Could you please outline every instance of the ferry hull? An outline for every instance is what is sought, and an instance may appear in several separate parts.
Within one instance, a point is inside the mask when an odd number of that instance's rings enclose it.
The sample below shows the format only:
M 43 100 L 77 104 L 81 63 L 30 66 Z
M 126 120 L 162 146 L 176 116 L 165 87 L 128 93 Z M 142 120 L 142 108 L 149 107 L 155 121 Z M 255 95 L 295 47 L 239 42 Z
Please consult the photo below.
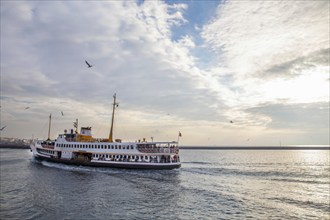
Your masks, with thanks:
M 52 158 L 44 157 L 40 155 L 35 155 L 34 158 L 40 161 L 45 161 L 59 163 L 71 165 L 77 165 L 95 167 L 100 167 L 121 168 L 130 169 L 161 170 L 167 170 L 176 169 L 181 167 L 181 163 L 150 163 L 128 162 L 121 162 L 99 161 L 88 161 L 69 159 L 64 159 Z

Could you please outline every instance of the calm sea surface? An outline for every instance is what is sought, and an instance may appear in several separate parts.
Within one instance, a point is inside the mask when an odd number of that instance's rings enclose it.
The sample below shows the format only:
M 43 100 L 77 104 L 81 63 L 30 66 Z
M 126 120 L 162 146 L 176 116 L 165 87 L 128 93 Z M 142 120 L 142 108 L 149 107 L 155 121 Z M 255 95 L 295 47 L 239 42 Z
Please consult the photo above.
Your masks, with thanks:
M 57 164 L 45 162 L 39 163 L 34 161 L 29 150 L 0 149 L 1 156 L 0 191 L 0 219 L 249 219 L 330 219 L 330 184 L 329 151 L 295 150 L 272 151 L 252 150 L 181 150 L 182 168 L 168 171 L 151 171 L 82 167 Z

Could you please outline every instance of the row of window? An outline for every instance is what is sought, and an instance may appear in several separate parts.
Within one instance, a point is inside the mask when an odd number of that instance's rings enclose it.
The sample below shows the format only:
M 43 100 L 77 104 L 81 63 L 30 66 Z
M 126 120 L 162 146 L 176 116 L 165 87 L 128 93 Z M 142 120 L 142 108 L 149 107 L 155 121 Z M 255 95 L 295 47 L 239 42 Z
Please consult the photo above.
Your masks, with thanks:
M 117 159 L 129 159 L 127 160 L 134 159 L 149 159 L 149 156 L 145 156 L 131 155 L 115 155 L 99 154 L 92 154 L 92 157 L 95 158 L 101 159 L 106 158 L 112 159 L 110 158 Z
M 127 162 L 142 162 L 161 163 L 167 163 L 178 162 L 180 161 L 179 156 L 174 155 L 172 157 L 168 155 L 166 157 L 165 155 L 159 156 L 147 156 L 139 155 L 141 156 L 135 155 L 114 155 L 96 154 L 92 154 L 93 159 L 102 160 L 112 161 Z
M 55 151 L 41 149 L 37 148 L 38 153 L 42 153 L 53 154 L 54 152 Z
M 57 144 L 57 147 L 68 148 L 74 148 L 91 149 L 124 149 L 122 150 L 129 149 L 134 149 L 133 145 L 123 145 L 125 146 L 117 145 L 104 145 L 100 144 L 96 145 L 92 144 L 91 145 L 83 144 L 65 144 L 61 143 L 63 144 Z

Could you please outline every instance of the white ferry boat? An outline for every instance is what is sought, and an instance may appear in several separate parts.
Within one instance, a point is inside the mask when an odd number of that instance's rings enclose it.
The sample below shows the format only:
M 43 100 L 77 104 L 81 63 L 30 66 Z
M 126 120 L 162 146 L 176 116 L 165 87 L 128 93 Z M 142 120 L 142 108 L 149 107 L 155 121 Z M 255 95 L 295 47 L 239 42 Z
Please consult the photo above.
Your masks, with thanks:
M 78 119 L 73 126 L 77 129 L 71 129 L 69 133 L 65 130 L 63 134 L 60 134 L 56 140 L 50 140 L 51 114 L 49 117 L 49 125 L 48 138 L 46 141 L 36 140 L 30 145 L 34 157 L 38 160 L 44 160 L 54 162 L 69 164 L 89 166 L 140 169 L 173 169 L 181 167 L 179 152 L 178 141 L 166 142 L 147 142 L 144 138 L 142 141 L 130 142 L 123 142 L 119 139 L 113 140 L 113 125 L 115 109 L 118 105 L 116 102 L 116 93 L 114 97 L 112 117 L 111 127 L 109 137 L 108 139 L 97 139 L 92 137 L 91 127 L 81 127 L 80 133 L 78 133 Z

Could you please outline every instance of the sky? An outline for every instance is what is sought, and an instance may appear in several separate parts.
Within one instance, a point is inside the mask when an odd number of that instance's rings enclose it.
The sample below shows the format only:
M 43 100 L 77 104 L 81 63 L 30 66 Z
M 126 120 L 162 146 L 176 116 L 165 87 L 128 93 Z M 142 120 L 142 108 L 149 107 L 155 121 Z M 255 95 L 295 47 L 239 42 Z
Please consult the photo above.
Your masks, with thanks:
M 181 131 L 180 145 L 211 146 L 228 146 L 329 145 L 329 86 L 330 80 L 329 1 L 240 1 L 236 0 L 216 1 L 46 1 L 5 1 L 1 0 L 1 129 L 1 137 L 34 138 L 48 138 L 48 114 L 52 114 L 51 138 L 55 138 L 66 129 L 72 129 L 74 120 L 79 119 L 79 126 L 91 126 L 94 137 L 108 137 L 110 128 L 113 94 L 117 94 L 118 106 L 114 123 L 114 137 L 128 142 L 144 138 L 156 141 L 176 141 Z M 85 59 L 94 67 L 88 69 Z

